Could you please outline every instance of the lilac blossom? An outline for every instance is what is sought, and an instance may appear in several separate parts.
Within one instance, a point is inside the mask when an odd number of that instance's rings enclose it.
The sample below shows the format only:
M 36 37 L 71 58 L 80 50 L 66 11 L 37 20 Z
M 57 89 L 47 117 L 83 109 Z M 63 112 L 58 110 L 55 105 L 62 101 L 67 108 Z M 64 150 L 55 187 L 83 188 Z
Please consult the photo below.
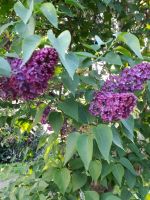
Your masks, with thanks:
M 150 79 L 150 63 L 143 63 L 139 64 L 134 66 L 135 67 L 129 68 L 124 69 L 120 75 L 119 85 L 119 89 L 120 91 L 129 92 L 134 92 L 140 90 L 142 90 L 146 81 Z
M 107 92 L 103 92 L 99 91 L 101 92 L 96 92 L 92 101 L 89 108 L 90 113 L 95 116 L 100 116 L 104 122 L 110 122 L 128 118 L 130 114 L 133 110 L 136 104 L 136 101 L 137 99 L 135 95 L 131 93 L 117 93 Z
M 10 64 L 12 70 L 12 74 L 10 78 L 6 78 L 4 77 L 0 78 L 0 97 L 3 99 L 12 99 L 10 100 L 19 99 L 28 100 L 33 99 L 44 93 L 48 86 L 48 82 L 52 77 L 53 76 L 55 67 L 57 63 L 58 57 L 58 55 L 55 49 L 51 48 L 45 48 L 35 51 L 29 60 L 26 64 L 22 66 L 22 60 L 17 58 L 9 58 L 7 59 Z
M 142 63 L 135 66 L 131 68 L 126 68 L 122 71 L 120 75 L 116 76 L 118 75 L 111 76 L 107 79 L 102 88 L 102 91 L 107 92 L 133 92 L 138 91 L 143 89 L 144 85 L 144 83 L 148 80 L 150 80 L 150 63 Z

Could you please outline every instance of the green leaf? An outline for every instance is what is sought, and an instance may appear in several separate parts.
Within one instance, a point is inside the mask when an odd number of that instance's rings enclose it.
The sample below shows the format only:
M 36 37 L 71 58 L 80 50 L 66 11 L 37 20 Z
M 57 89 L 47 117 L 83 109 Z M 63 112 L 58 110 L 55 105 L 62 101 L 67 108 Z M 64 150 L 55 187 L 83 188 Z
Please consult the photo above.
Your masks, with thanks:
M 75 72 L 79 65 L 79 60 L 76 54 L 72 52 L 69 53 L 65 55 L 65 59 L 60 57 L 60 59 L 65 68 L 72 79 L 73 79 L 73 75 L 74 77 Z
M 84 57 L 89 58 L 87 57 L 92 58 L 96 58 L 96 56 L 88 52 L 76 52 L 76 54 L 82 57 Z
M 127 200 L 131 198 L 132 194 L 127 188 L 123 188 L 121 191 L 121 199 L 123 200 Z
M 39 196 L 39 200 L 46 200 L 47 198 L 44 194 L 40 194 Z
M 128 130 L 129 134 L 126 132 L 129 139 L 133 142 L 134 132 L 133 134 L 134 128 L 134 120 L 132 116 L 131 116 L 127 119 L 121 120 L 122 123 L 127 130 Z
M 57 168 L 53 167 L 49 167 L 49 165 L 47 170 L 43 172 L 42 176 L 42 180 L 46 181 L 47 182 L 52 181 L 54 177 L 55 171 L 56 173 Z
M 65 0 L 65 3 L 72 5 L 83 10 L 84 10 L 84 7 L 76 0 Z
M 64 112 L 65 114 L 69 116 L 73 119 L 80 123 L 88 123 L 89 120 L 90 122 L 91 117 L 87 109 L 87 107 L 77 102 L 72 98 L 68 99 L 65 100 L 65 101 L 58 104 L 58 108 Z
M 73 173 L 72 178 L 72 182 L 73 192 L 79 189 L 85 185 L 87 180 L 87 176 L 85 174 L 77 173 Z
M 53 4 L 51 3 L 43 3 L 41 7 L 41 10 L 44 15 L 54 27 L 58 28 L 58 24 L 57 13 L 55 8 Z
M 74 133 L 70 133 L 67 138 L 66 147 L 66 149 L 64 159 L 64 163 L 66 164 L 68 162 L 75 152 L 77 147 L 76 148 L 78 137 L 79 139 L 79 133 L 77 132 L 72 132 Z
M 84 168 L 84 166 L 82 160 L 79 158 L 75 158 L 70 160 L 69 164 L 72 170 L 77 170 L 83 168 Z
M 143 59 L 143 58 L 140 51 L 140 44 L 138 39 L 135 35 L 130 33 L 123 32 L 119 34 L 117 38 L 118 40 L 122 41 L 128 45 L 137 56 L 141 59 Z
M 78 102 L 77 102 L 72 99 L 67 99 L 65 102 L 59 103 L 58 108 L 59 106 L 59 110 L 60 109 L 66 114 L 77 121 L 78 121 Z
M 101 173 L 102 167 L 102 165 L 100 161 L 99 160 L 95 160 L 90 162 L 89 171 L 91 176 L 94 181 L 97 181 Z
M 60 130 L 63 125 L 63 120 L 64 122 L 61 112 L 51 112 L 48 118 L 48 120 L 53 129 L 55 133 L 59 133 Z
M 14 24 L 14 22 L 11 22 L 7 23 L 1 26 L 0 29 L 0 35 L 10 26 Z
M 17 23 L 15 27 L 15 31 L 21 36 L 24 38 L 30 35 L 33 35 L 34 34 L 35 26 L 35 21 L 33 17 L 31 17 L 28 24 L 24 24 L 24 22 L 20 21 L 22 22 Z
M 113 52 L 108 52 L 110 53 L 107 53 L 105 57 L 102 58 L 103 61 L 105 61 L 110 64 L 119 65 L 123 65 L 121 59 L 119 55 Z
M 122 145 L 122 141 L 119 134 L 117 129 L 113 126 L 112 128 L 113 138 L 113 143 L 119 147 L 124 150 Z
M 99 200 L 99 196 L 97 192 L 93 191 L 86 191 L 84 192 L 85 198 L 85 200 Z
M 150 80 L 147 81 L 148 87 L 149 93 L 150 91 Z
M 16 13 L 16 15 L 18 15 L 22 20 L 25 24 L 27 23 L 30 18 L 32 14 L 34 2 L 33 0 L 30 1 L 29 9 L 25 8 L 23 4 L 19 1 L 14 5 L 14 9 Z
M 102 163 L 102 169 L 101 176 L 101 180 L 103 180 L 106 176 L 110 174 L 112 170 L 112 166 L 110 163 L 109 165 L 106 161 Z
M 127 185 L 131 188 L 133 188 L 135 186 L 136 182 L 136 176 L 131 173 L 129 172 L 131 171 L 126 170 L 125 176 L 126 182 L 127 180 Z
M 121 186 L 123 175 L 124 177 L 124 169 L 121 164 L 115 164 L 114 166 L 113 164 L 112 171 L 112 172 L 114 176 L 119 184 Z
M 67 74 L 63 74 L 62 77 L 62 81 L 65 87 L 66 87 L 70 90 L 73 95 L 74 97 L 75 95 L 75 93 L 79 83 L 79 77 L 75 74 L 72 80 L 69 75 L 66 73 Z
M 71 40 L 71 35 L 69 31 L 67 30 L 63 32 L 56 38 L 51 29 L 50 31 L 49 29 L 48 33 L 48 37 L 52 45 L 57 51 L 59 55 L 61 61 L 63 65 L 72 79 L 76 69 L 78 68 L 79 62 L 78 56 L 74 53 L 67 53 L 67 51 L 69 47 Z
M 77 150 L 81 159 L 83 162 L 86 170 L 88 170 L 90 162 L 91 162 L 93 153 L 93 137 L 92 139 L 91 135 L 81 134 L 78 139 L 77 144 Z
M 37 47 L 40 43 L 41 39 L 41 37 L 37 35 L 33 35 L 26 37 L 23 41 L 22 47 L 23 53 L 23 63 L 26 63 L 30 58 L 32 54 Z
M 110 195 L 112 194 L 109 195 L 105 198 L 101 200 L 122 200 L 120 198 L 114 195 Z
M 1 75 L 4 76 L 8 76 L 8 78 L 11 74 L 11 68 L 8 62 L 8 61 L 1 57 L 0 58 L 0 77 Z
M 130 171 L 133 175 L 137 176 L 137 175 L 136 171 L 135 171 L 133 166 L 130 161 L 126 158 L 124 158 L 124 157 L 120 159 L 120 163 Z
M 98 89 L 97 86 L 97 80 L 96 82 L 95 77 L 87 76 L 80 76 L 81 81 L 85 83 L 86 84 L 90 85 L 94 87 L 94 89 Z
M 46 107 L 46 105 L 44 104 L 40 104 L 37 109 L 36 113 L 32 126 L 33 127 L 37 125 L 37 123 L 39 123 L 42 117 L 44 111 Z
M 64 59 L 65 59 L 66 52 L 68 49 L 71 42 L 71 35 L 69 31 L 67 30 L 62 32 L 58 37 L 59 38 L 56 38 L 52 30 L 49 30 L 48 33 L 48 37 L 52 45 L 57 51 L 58 52 L 60 57 Z
M 121 46 L 119 46 L 115 48 L 115 52 L 116 51 L 126 56 L 131 57 L 131 55 L 130 51 L 125 48 Z
M 99 149 L 104 158 L 109 162 L 109 155 L 112 143 L 113 137 L 111 129 L 109 126 L 101 124 L 102 125 L 99 125 L 95 128 L 93 129 L 96 141 Z
M 57 169 L 54 175 L 54 181 L 58 187 L 61 193 L 64 194 L 70 182 L 70 172 L 67 168 L 63 168 L 61 169 Z
M 41 192 L 45 190 L 45 187 L 46 189 L 48 185 L 45 181 L 41 180 L 40 180 L 38 184 L 38 191 L 40 192 L 41 190 Z

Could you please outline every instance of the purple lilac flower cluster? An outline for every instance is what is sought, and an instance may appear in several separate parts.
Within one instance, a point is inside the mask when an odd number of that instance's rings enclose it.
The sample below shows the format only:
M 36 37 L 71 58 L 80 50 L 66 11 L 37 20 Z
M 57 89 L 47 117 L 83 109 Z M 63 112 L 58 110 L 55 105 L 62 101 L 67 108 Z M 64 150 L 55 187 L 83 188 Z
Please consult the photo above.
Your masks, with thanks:
M 29 60 L 26 64 L 22 66 L 22 60 L 17 58 L 9 58 L 7 59 L 10 64 L 12 70 L 12 74 L 10 78 L 6 78 L 4 77 L 0 78 L 0 97 L 3 99 L 17 99 L 19 98 L 25 100 L 33 99 L 40 95 L 47 89 L 48 85 L 48 80 L 52 77 L 54 73 L 54 69 L 57 63 L 58 57 L 58 55 L 55 49 L 51 48 L 43 48 L 40 50 L 35 51 Z
M 107 79 L 102 88 L 102 90 L 95 93 L 92 101 L 89 108 L 90 113 L 95 116 L 99 116 L 101 117 L 103 121 L 108 122 L 115 121 L 128 118 L 130 114 L 133 110 L 136 104 L 137 99 L 133 92 L 143 89 L 145 81 L 149 80 L 150 78 L 150 63 L 141 63 L 131 68 L 127 68 L 123 70 L 121 74 L 118 77 L 117 75 L 111 76 Z
M 116 76 L 110 76 L 106 81 L 102 88 L 102 91 L 109 92 L 134 92 L 140 90 L 142 90 L 144 85 L 145 81 L 150 80 L 150 63 L 142 63 L 135 66 L 131 68 L 125 68 L 119 76 L 115 75 Z
M 134 107 L 136 104 L 136 98 L 134 94 L 130 93 L 121 93 L 103 92 L 99 92 L 95 93 L 93 100 L 90 105 L 89 110 L 90 111 L 92 115 L 101 117 L 103 121 L 107 122 L 116 121 L 122 119 L 127 118 L 131 112 L 132 112 Z

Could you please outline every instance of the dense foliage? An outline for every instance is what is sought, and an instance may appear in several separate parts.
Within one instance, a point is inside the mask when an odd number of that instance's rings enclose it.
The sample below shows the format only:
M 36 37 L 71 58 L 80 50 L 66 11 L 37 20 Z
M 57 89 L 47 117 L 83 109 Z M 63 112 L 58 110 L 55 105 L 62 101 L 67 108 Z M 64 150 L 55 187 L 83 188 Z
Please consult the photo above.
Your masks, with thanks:
M 8 200 L 49 200 L 100 200 L 114 200 L 139 199 L 143 200 L 148 197 L 150 182 L 150 139 L 149 135 L 150 131 L 150 45 L 149 36 L 150 28 L 149 19 L 150 5 L 149 1 L 138 0 L 67 0 L 63 1 L 25 0 L 23 1 L 7 1 L 8 6 L 1 0 L 0 5 L 0 21 L 1 25 L 0 30 L 0 111 L 0 137 L 1 145 L 0 150 L 9 155 L 8 160 L 1 156 L 0 160 L 3 162 L 16 160 L 29 161 L 33 157 L 33 162 L 28 165 L 26 175 L 22 175 L 13 183 L 1 193 L 1 199 Z M 8 148 L 15 150 L 7 153 Z M 8 139 L 13 139 L 12 144 Z M 8 147 L 5 152 L 4 146 Z

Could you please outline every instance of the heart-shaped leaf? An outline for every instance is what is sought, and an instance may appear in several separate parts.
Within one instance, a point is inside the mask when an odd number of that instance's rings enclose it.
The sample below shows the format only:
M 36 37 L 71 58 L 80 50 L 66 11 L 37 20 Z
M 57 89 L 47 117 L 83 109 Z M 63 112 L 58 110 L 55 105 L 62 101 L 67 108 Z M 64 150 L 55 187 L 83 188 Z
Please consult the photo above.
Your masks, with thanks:
M 22 20 L 25 24 L 27 23 L 30 18 L 32 14 L 34 2 L 35 1 L 31 0 L 29 5 L 29 9 L 25 8 L 23 4 L 19 1 L 14 5 L 14 9 L 16 13 L 16 15 L 18 15 Z
M 43 3 L 41 7 L 41 10 L 44 15 L 54 27 L 58 28 L 58 24 L 57 13 L 55 8 L 53 4 L 51 3 Z

